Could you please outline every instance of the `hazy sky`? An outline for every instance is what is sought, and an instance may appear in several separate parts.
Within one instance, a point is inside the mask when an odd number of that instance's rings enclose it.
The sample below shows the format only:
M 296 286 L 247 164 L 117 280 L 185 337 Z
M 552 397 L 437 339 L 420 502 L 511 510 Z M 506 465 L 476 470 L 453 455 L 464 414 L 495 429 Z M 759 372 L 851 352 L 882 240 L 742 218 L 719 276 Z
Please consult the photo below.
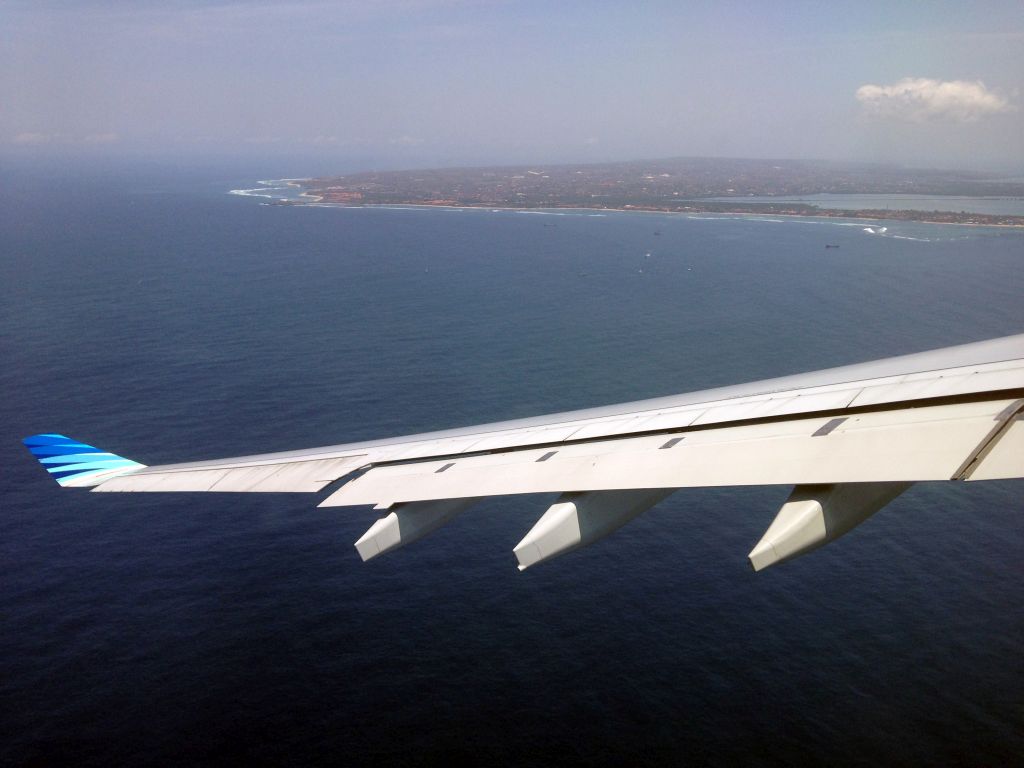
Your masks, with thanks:
M 0 151 L 289 155 L 390 158 L 398 165 L 600 160 L 689 155 L 879 160 L 937 167 L 979 167 L 1024 172 L 1024 4 L 1010 2 L 650 2 L 449 2 L 434 0 L 215 2 L 204 0 L 61 2 L 0 0 Z

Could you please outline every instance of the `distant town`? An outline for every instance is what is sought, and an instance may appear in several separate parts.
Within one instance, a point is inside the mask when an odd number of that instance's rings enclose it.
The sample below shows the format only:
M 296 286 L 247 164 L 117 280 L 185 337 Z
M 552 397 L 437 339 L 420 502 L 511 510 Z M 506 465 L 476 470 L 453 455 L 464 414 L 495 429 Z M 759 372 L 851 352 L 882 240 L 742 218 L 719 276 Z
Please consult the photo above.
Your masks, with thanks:
M 825 207 L 802 201 L 744 200 L 750 197 L 792 198 L 823 193 L 892 195 L 899 194 L 984 197 L 1024 197 L 1024 183 L 980 173 L 910 169 L 884 165 L 784 160 L 777 161 L 709 158 L 677 158 L 660 160 L 591 164 L 460 168 L 362 173 L 302 180 L 304 200 L 344 206 L 383 205 L 416 205 L 528 209 L 581 208 L 690 213 L 757 214 L 897 220 L 980 225 L 1024 226 L 1024 216 L 958 212 L 952 199 L 948 210 L 925 211 L 890 209 L 855 210 Z

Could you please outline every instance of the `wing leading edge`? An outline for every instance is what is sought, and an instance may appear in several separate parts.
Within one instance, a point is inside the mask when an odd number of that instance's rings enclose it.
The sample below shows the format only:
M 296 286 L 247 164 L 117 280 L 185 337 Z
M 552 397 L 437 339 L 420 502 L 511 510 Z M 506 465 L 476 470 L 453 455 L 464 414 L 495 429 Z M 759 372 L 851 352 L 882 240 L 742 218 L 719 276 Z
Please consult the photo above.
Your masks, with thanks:
M 984 342 L 714 390 L 406 437 L 227 459 L 148 467 L 58 435 L 36 435 L 25 443 L 62 485 L 88 487 L 101 492 L 180 491 L 315 492 L 348 477 L 320 506 L 372 505 L 389 511 L 355 545 L 365 560 L 427 535 L 484 497 L 553 491 L 562 494 L 514 550 L 522 568 L 603 537 L 677 489 L 696 486 L 793 484 L 795 491 L 750 557 L 755 569 L 788 559 L 837 538 L 917 481 L 998 479 L 1024 476 L 1024 338 L 1024 334 Z

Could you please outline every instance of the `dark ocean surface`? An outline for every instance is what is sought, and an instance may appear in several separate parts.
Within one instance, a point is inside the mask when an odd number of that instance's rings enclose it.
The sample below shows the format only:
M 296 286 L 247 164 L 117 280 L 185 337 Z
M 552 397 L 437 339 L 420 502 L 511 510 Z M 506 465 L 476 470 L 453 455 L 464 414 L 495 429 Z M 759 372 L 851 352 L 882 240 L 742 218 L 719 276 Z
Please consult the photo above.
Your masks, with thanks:
M 319 495 L 97 494 L 57 488 L 19 443 L 23 436 L 55 430 L 148 464 L 300 448 L 443 428 L 732 384 L 1024 331 L 1024 231 L 890 223 L 881 235 L 864 231 L 871 223 L 629 214 L 538 215 L 511 212 L 274 207 L 226 191 L 254 187 L 267 171 L 49 171 L 8 165 L 0 177 L 0 764 L 132 764 L 445 765 L 460 758 L 482 765 L 1012 765 L 1024 756 L 1024 483 L 920 484 L 837 544 L 755 576 L 745 559 L 789 491 L 780 487 L 681 491 L 603 542 L 520 574 L 510 551 L 552 500 L 537 496 L 490 500 L 425 541 L 364 565 L 351 545 L 378 515 L 370 509 L 316 509 Z

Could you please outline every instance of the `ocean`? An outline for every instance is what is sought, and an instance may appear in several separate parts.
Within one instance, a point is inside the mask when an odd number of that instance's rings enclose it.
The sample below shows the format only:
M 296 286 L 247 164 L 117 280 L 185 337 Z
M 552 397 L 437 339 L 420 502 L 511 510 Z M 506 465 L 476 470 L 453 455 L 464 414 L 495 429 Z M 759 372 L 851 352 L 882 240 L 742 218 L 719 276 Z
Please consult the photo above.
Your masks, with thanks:
M 682 490 L 600 543 L 520 574 L 511 550 L 552 500 L 538 495 L 489 500 L 424 541 L 364 565 L 351 545 L 378 516 L 370 509 L 317 509 L 317 494 L 92 494 L 57 488 L 22 447 L 22 436 L 57 431 L 148 464 L 292 449 L 397 435 L 703 389 L 994 337 L 1024 331 L 1024 231 L 924 224 L 652 214 L 272 206 L 228 190 L 257 188 L 265 169 L 51 169 L 7 164 L 0 177 L 0 764 L 251 764 L 440 765 L 462 759 L 485 765 L 1011 765 L 1024 755 L 1023 482 L 918 485 L 843 540 L 797 560 L 754 575 L 745 558 L 789 492 L 781 487 Z

